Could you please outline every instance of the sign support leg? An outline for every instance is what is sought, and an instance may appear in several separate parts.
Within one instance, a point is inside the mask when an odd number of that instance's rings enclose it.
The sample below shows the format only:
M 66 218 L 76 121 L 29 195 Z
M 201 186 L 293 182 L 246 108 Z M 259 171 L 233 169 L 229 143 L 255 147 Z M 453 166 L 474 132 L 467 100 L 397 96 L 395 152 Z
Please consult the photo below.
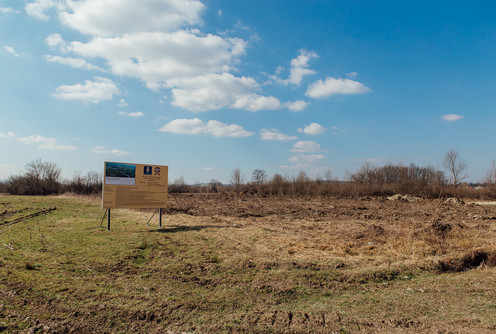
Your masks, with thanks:
M 110 231 L 110 223 L 111 209 L 106 209 L 108 210 L 107 221 L 107 231 Z
M 159 227 L 162 227 L 162 208 L 159 208 Z
M 101 228 L 103 223 L 103 222 L 107 214 L 108 209 L 106 209 L 101 221 L 100 226 Z

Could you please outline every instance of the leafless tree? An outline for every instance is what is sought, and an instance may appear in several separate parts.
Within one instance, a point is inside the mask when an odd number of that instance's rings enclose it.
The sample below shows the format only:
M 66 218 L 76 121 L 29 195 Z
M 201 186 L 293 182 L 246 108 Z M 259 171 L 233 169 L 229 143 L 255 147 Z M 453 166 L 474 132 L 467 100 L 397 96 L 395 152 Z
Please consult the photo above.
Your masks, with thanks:
M 86 175 L 82 175 L 82 171 L 78 170 L 73 173 L 73 177 L 71 181 L 67 184 L 66 189 L 67 190 L 77 194 L 97 194 L 101 192 L 102 188 L 102 179 L 101 174 L 95 171 L 89 171 Z
M 260 185 L 266 182 L 267 176 L 265 170 L 257 169 L 255 169 L 252 174 L 252 180 L 256 185 Z
M 310 177 L 303 171 L 300 171 L 297 176 L 295 181 L 297 182 L 304 183 L 311 181 Z
M 468 177 L 465 172 L 468 166 L 468 164 L 461 158 L 456 150 L 450 149 L 446 154 L 443 161 L 443 166 L 447 171 L 450 176 L 452 184 L 456 187 L 461 181 Z
M 366 161 L 359 170 L 355 173 L 351 174 L 351 181 L 364 185 L 368 185 L 370 186 L 375 183 L 378 183 L 376 169 L 377 169 L 373 164 L 368 161 Z
M 492 186 L 496 185 L 496 162 L 493 160 L 490 168 L 486 174 L 486 176 L 484 182 L 489 185 Z
M 239 191 L 241 187 L 244 183 L 244 177 L 240 169 L 241 168 L 235 168 L 232 173 L 231 176 L 231 184 L 235 187 L 236 191 Z
M 40 159 L 36 159 L 26 164 L 25 168 L 26 172 L 23 174 L 15 176 L 10 176 L 8 181 L 9 183 L 8 191 L 13 194 L 28 195 L 45 195 L 58 193 L 61 187 L 61 170 L 55 163 L 49 162 L 44 162 Z
M 173 183 L 169 185 L 169 187 L 168 191 L 171 193 L 185 193 L 189 191 L 189 188 L 183 176 L 179 176 L 181 177 L 175 179 Z
M 215 179 L 211 179 L 211 181 L 209 183 L 209 192 L 218 193 L 222 185 L 222 183 Z
M 331 169 L 330 168 L 326 170 L 328 171 L 326 171 L 324 176 L 326 181 L 329 182 L 333 180 L 332 173 Z

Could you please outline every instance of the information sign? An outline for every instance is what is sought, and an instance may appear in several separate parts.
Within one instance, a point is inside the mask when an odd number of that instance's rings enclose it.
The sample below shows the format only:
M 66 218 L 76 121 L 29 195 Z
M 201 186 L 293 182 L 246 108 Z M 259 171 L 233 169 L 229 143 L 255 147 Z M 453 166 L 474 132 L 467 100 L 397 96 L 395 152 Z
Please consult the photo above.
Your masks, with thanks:
M 168 180 L 168 166 L 113 162 L 105 162 L 104 171 L 104 180 L 102 198 L 102 208 L 106 209 L 121 208 L 165 208 L 167 204 Z

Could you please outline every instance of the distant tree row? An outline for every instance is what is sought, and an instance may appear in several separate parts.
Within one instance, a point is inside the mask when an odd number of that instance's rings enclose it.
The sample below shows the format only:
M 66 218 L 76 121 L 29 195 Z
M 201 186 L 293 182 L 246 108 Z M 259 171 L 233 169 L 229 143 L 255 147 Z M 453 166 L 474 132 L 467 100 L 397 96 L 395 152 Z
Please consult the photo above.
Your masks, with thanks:
M 270 178 L 264 169 L 254 169 L 248 182 L 240 168 L 236 168 L 232 171 L 229 185 L 224 185 L 216 180 L 211 180 L 208 184 L 188 185 L 182 176 L 169 184 L 169 193 L 214 193 L 227 191 L 242 194 L 256 194 L 260 196 L 346 196 L 389 195 L 397 193 L 428 197 L 453 196 L 484 196 L 496 198 L 496 164 L 493 160 L 482 184 L 484 188 L 475 192 L 475 188 L 461 182 L 467 178 L 466 170 L 468 165 L 455 150 L 449 150 L 446 154 L 443 161 L 444 172 L 431 166 L 422 167 L 412 164 L 406 166 L 388 163 L 382 166 L 376 166 L 368 162 L 364 163 L 357 171 L 347 174 L 347 179 L 341 181 L 333 178 L 330 169 L 325 173 L 324 178 L 318 177 L 311 178 L 303 170 L 296 176 L 283 176 L 277 173 Z M 61 180 L 61 170 L 55 163 L 47 162 L 37 159 L 26 164 L 24 172 L 17 175 L 11 175 L 6 183 L 0 184 L 0 192 L 6 192 L 19 195 L 46 195 L 67 192 L 78 194 L 99 194 L 102 189 L 102 175 L 96 171 L 91 171 L 84 175 L 79 171 L 74 172 L 72 180 Z
M 77 194 L 97 194 L 101 192 L 102 184 L 102 178 L 100 174 L 94 171 L 90 171 L 86 175 L 82 175 L 79 171 L 74 173 L 73 179 L 69 181 L 63 181 L 61 175 L 61 169 L 54 162 L 43 162 L 40 158 L 26 163 L 24 172 L 17 175 L 13 175 L 9 176 L 7 183 L 3 186 L 4 190 L 11 194 L 20 195 L 46 195 L 57 194 L 67 192 L 71 192 Z

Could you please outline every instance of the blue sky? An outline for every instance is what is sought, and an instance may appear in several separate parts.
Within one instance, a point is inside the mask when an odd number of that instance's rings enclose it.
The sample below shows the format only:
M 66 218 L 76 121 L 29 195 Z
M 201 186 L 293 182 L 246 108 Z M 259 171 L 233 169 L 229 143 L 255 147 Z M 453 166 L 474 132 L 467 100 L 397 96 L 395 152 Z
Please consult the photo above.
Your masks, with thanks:
M 183 176 L 188 183 L 207 182 L 213 179 L 228 183 L 233 169 L 240 168 L 248 181 L 254 169 L 264 169 L 270 177 L 275 173 L 291 176 L 303 171 L 314 177 L 331 171 L 333 176 L 342 179 L 368 161 L 378 166 L 388 163 L 431 165 L 441 170 L 443 155 L 454 148 L 469 165 L 467 172 L 471 181 L 482 180 L 496 156 L 493 136 L 496 117 L 496 4 L 492 1 L 355 1 L 87 0 L 0 0 L 0 180 L 19 172 L 27 162 L 37 158 L 58 163 L 67 179 L 76 171 L 102 170 L 104 161 L 168 164 L 170 180 Z

